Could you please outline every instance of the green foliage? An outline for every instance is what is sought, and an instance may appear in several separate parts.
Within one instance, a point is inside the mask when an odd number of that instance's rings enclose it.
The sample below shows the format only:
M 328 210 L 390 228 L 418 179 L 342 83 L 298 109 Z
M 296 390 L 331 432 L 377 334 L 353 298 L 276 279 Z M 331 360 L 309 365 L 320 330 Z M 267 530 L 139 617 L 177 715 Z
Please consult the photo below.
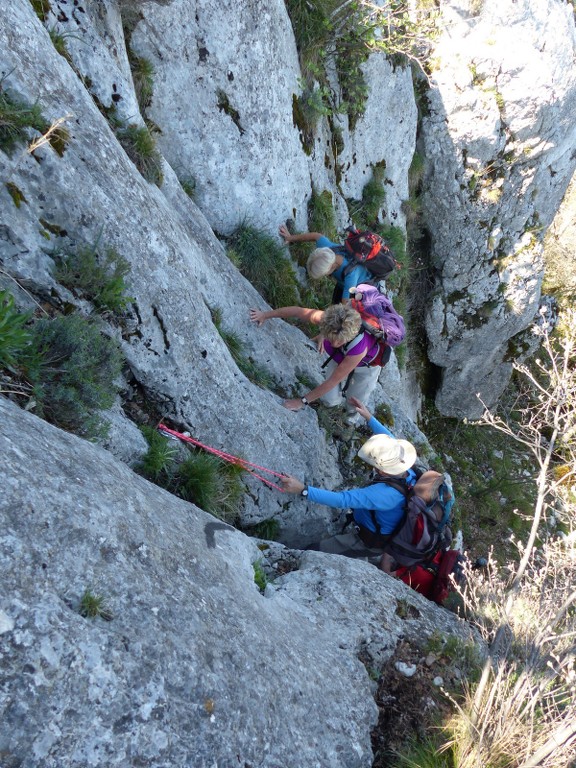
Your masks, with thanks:
M 51 6 L 49 0 L 30 0 L 32 6 L 36 14 L 41 21 L 45 22 L 51 9 Z
M 264 570 L 262 566 L 261 561 L 256 561 L 253 563 L 254 577 L 254 581 L 261 593 L 265 592 L 266 585 L 268 584 L 268 580 Z
M 160 187 L 163 182 L 162 160 L 156 145 L 155 137 L 147 126 L 133 124 L 117 127 L 116 133 L 119 141 L 128 156 L 146 180 Z
M 237 366 L 248 379 L 257 385 L 263 388 L 273 388 L 276 384 L 274 376 L 263 367 L 256 362 L 247 354 L 244 342 L 236 332 L 224 330 L 222 326 L 222 315 L 221 310 L 217 308 L 212 308 L 211 313 L 214 324 L 218 332 L 225 343 L 229 351 Z
M 175 466 L 175 460 L 178 453 L 178 448 L 175 442 L 160 434 L 157 429 L 149 426 L 141 426 L 140 428 L 148 443 L 149 449 L 137 467 L 138 471 L 151 481 L 163 486 L 168 484 L 168 479 L 172 476 Z
M 241 480 L 242 469 L 237 465 L 225 462 L 210 454 L 199 452 L 194 452 L 177 467 L 175 478 L 178 495 L 217 517 L 232 524 L 237 522 L 240 504 L 244 491 L 244 486 Z
M 229 239 L 229 245 L 238 255 L 240 259 L 240 271 L 245 276 L 272 307 L 300 305 L 300 297 L 295 274 L 291 262 L 286 257 L 281 244 L 267 234 L 243 222 L 232 234 Z
M 195 176 L 190 175 L 179 177 L 179 181 L 181 186 L 183 190 L 190 199 L 194 200 L 196 199 L 197 189 Z
M 116 314 L 121 314 L 133 299 L 125 294 L 126 289 L 125 278 L 130 270 L 129 262 L 112 248 L 101 248 L 97 240 L 96 244 L 83 246 L 74 251 L 56 251 L 53 255 L 55 266 L 54 276 L 56 280 L 66 287 L 92 302 L 99 310 L 107 310 Z
M 0 290 L 0 368 L 14 368 L 25 353 L 31 342 L 31 331 L 25 327 L 31 317 L 31 313 L 22 313 L 15 307 L 14 298 L 8 291 Z
M 384 402 L 380 402 L 375 408 L 374 415 L 378 421 L 384 425 L 390 428 L 394 428 L 394 419 L 391 408 L 388 404 Z
M 23 202 L 29 204 L 23 193 L 14 182 L 9 182 L 5 184 L 5 185 L 16 207 L 19 208 Z
M 55 25 L 48 30 L 50 38 L 54 47 L 58 54 L 65 58 L 70 64 L 72 61 L 70 54 L 67 47 L 66 40 L 70 35 L 69 34 L 61 33 Z
M 319 192 L 313 184 L 312 193 L 308 205 L 308 230 L 311 232 L 320 232 L 333 241 L 335 241 L 337 237 L 336 219 L 332 194 L 329 190 Z
M 121 371 L 123 359 L 117 342 L 103 335 L 97 325 L 78 314 L 58 317 L 53 320 L 39 319 L 32 327 L 32 341 L 23 364 L 27 378 L 33 386 L 36 413 L 57 426 L 85 437 L 92 438 L 102 433 L 101 417 L 98 411 L 112 407 L 118 389 L 117 380 Z
M 95 593 L 87 587 L 80 599 L 78 611 L 83 618 L 93 618 L 100 617 L 107 621 L 113 620 L 113 615 L 110 609 L 107 605 L 105 597 Z
M 379 216 L 386 198 L 385 183 L 385 177 L 386 163 L 383 161 L 373 166 L 371 178 L 363 188 L 361 201 L 349 200 L 350 217 L 358 229 L 370 229 L 375 230 L 379 222 Z
M 402 752 L 397 752 L 393 768 L 457 768 L 452 750 L 446 750 L 440 742 L 438 738 L 427 737 L 421 741 L 417 736 L 413 736 L 407 743 Z
M 10 95 L 5 90 L 0 90 L 0 149 L 10 156 L 18 144 L 24 143 L 29 139 L 28 129 L 31 128 L 41 132 L 47 131 L 49 125 L 43 116 L 39 104 L 30 104 L 24 100 Z
M 155 69 L 152 63 L 149 59 L 135 55 L 132 51 L 130 51 L 129 60 L 134 86 L 136 97 L 141 110 L 144 111 L 150 104 L 152 99 L 153 93 Z
M 447 464 L 453 480 L 458 512 L 462 520 L 465 541 L 469 543 L 475 555 L 485 555 L 491 546 L 506 547 L 510 528 L 526 527 L 521 518 L 513 512 L 516 507 L 522 515 L 530 514 L 534 503 L 533 470 L 532 462 L 514 441 L 495 430 L 441 416 L 434 406 L 427 403 L 422 414 L 422 428 L 437 451 L 450 459 Z M 505 560 L 507 552 L 499 552 L 499 559 Z
M 278 537 L 280 529 L 280 524 L 278 520 L 272 517 L 261 521 L 258 523 L 246 529 L 247 534 L 256 538 L 272 541 L 276 540 Z

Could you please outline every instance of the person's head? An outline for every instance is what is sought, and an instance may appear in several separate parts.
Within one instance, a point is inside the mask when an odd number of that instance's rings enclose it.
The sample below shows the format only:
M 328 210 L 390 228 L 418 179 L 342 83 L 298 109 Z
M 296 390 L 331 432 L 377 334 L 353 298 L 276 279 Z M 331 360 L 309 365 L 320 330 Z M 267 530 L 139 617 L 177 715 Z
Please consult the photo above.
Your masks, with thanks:
M 405 440 L 393 438 L 384 434 L 377 434 L 368 439 L 358 452 L 358 457 L 382 473 L 393 476 L 401 476 L 415 464 L 417 455 L 416 450 L 412 444 Z
M 360 314 L 348 304 L 339 304 L 328 307 L 324 312 L 323 317 L 319 325 L 321 334 L 335 347 L 341 346 L 349 342 L 359 333 L 362 323 Z
M 337 267 L 337 257 L 334 251 L 327 247 L 322 247 L 314 250 L 310 255 L 307 261 L 307 273 L 311 279 L 318 279 L 331 273 Z

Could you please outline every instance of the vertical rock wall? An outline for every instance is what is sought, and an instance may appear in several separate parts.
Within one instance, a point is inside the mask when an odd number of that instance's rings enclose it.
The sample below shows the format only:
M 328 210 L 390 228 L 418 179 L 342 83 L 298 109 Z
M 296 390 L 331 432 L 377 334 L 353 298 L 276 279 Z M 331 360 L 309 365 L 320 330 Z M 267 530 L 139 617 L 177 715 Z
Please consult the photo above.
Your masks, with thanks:
M 576 165 L 576 70 L 574 66 L 576 43 L 573 10 L 569 4 L 555 0 L 540 3 L 487 1 L 483 3 L 453 2 L 442 6 L 445 30 L 435 52 L 433 79 L 429 97 L 429 111 L 423 119 L 422 144 L 426 165 L 425 217 L 431 234 L 436 280 L 427 318 L 430 360 L 442 369 L 437 403 L 441 412 L 455 416 L 478 416 L 482 409 L 475 393 L 492 405 L 508 381 L 512 360 L 523 350 L 521 334 L 531 323 L 538 307 L 543 266 L 541 251 L 542 236 L 557 210 Z

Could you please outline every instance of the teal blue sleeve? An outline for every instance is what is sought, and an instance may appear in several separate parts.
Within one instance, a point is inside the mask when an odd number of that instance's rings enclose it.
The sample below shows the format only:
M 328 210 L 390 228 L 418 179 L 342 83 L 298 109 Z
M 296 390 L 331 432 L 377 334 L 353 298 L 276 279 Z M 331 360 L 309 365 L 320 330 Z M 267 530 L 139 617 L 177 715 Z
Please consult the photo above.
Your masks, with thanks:
M 343 286 L 344 291 L 343 296 L 346 299 L 350 298 L 349 289 L 365 282 L 373 278 L 370 273 L 363 265 L 358 265 L 345 276 Z
M 368 420 L 367 425 L 371 430 L 375 434 L 384 434 L 388 435 L 393 438 L 396 436 L 386 427 L 382 424 L 373 416 Z

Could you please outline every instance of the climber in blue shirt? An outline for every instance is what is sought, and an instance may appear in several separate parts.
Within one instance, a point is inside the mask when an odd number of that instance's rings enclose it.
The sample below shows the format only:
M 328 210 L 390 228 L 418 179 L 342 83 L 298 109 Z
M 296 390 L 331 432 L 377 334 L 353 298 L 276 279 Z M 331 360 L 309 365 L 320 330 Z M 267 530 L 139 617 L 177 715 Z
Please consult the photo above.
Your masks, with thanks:
M 353 528 L 351 532 L 329 537 L 307 548 L 351 557 L 373 558 L 382 554 L 383 548 L 401 521 L 406 504 L 406 494 L 416 481 L 416 475 L 411 468 L 416 460 L 416 451 L 413 445 L 406 440 L 398 439 L 370 413 L 363 403 L 355 398 L 350 398 L 350 402 L 356 409 L 357 413 L 365 419 L 373 434 L 357 453 L 359 457 L 374 468 L 375 476 L 367 487 L 336 492 L 310 486 L 291 476 L 287 476 L 281 479 L 282 488 L 289 493 L 298 493 L 311 501 L 335 508 L 352 509 Z
M 310 278 L 315 280 L 328 275 L 336 281 L 338 294 L 333 299 L 333 303 L 339 303 L 342 299 L 348 300 L 350 295 L 349 289 L 372 280 L 373 276 L 365 266 L 359 265 L 353 267 L 347 271 L 349 260 L 344 246 L 331 241 L 321 233 L 314 232 L 291 234 L 285 226 L 281 225 L 278 230 L 285 243 L 316 241 L 316 248 L 310 255 L 307 262 L 307 272 Z

